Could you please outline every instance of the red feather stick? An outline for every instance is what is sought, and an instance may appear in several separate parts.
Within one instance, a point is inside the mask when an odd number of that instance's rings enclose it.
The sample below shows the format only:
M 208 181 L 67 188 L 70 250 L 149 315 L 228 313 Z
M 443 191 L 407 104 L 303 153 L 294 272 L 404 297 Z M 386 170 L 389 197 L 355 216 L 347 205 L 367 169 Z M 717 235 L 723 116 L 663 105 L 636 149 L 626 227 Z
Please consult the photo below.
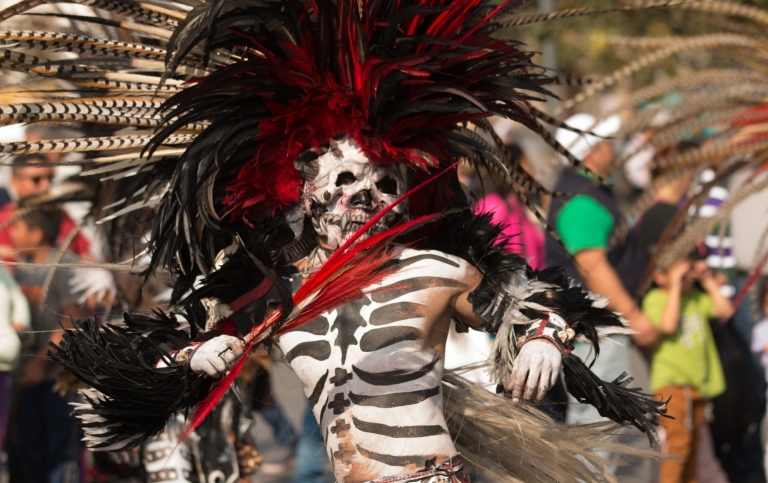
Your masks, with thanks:
M 364 289 L 370 287 L 395 271 L 396 267 L 387 265 L 397 254 L 388 244 L 401 233 L 434 219 L 438 214 L 424 216 L 372 236 L 353 246 L 355 242 L 393 208 L 409 197 L 453 168 L 463 160 L 459 160 L 410 190 L 374 216 L 351 236 L 323 265 L 304 282 L 293 298 L 294 309 L 284 324 L 275 331 L 274 327 L 282 314 L 280 309 L 270 312 L 265 320 L 244 337 L 245 346 L 243 354 L 227 374 L 217 382 L 211 392 L 196 408 L 189 424 L 180 437 L 183 442 L 205 419 L 215 407 L 239 374 L 247 358 L 254 346 L 270 336 L 283 333 L 311 320 L 324 312 L 361 297 Z

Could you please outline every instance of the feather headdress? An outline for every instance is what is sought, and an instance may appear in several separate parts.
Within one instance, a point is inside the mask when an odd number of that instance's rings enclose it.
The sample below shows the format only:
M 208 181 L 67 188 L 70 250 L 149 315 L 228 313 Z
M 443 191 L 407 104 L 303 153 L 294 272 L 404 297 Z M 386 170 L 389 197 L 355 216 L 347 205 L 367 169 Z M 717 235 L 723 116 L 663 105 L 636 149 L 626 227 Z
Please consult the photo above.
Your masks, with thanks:
M 542 86 L 551 80 L 531 62 L 532 53 L 523 51 L 518 43 L 493 39 L 494 19 L 511 8 L 505 4 L 492 8 L 484 0 L 387 2 L 319 1 L 209 2 L 193 9 L 169 41 L 167 77 L 200 44 L 212 64 L 225 53 L 238 60 L 202 78 L 192 79 L 185 89 L 171 97 L 163 107 L 165 117 L 149 151 L 178 135 L 185 125 L 206 124 L 174 165 L 168 192 L 160 206 L 161 217 L 154 227 L 155 253 L 166 255 L 163 261 L 180 260 L 184 270 L 205 272 L 218 247 L 208 247 L 202 242 L 236 224 L 251 225 L 256 219 L 286 211 L 297 204 L 303 182 L 294 164 L 316 155 L 332 138 L 343 135 L 353 138 L 374 163 L 400 163 L 411 169 L 418 181 L 466 156 L 485 164 L 499 165 L 507 172 L 496 151 L 459 125 L 497 115 L 513 119 L 539 132 L 545 131 L 528 101 L 548 95 Z M 450 180 L 440 180 L 410 199 L 411 217 L 419 217 L 451 205 Z M 195 229 L 183 234 L 177 229 L 181 220 L 193 221 Z M 164 169 L 170 163 L 158 163 L 151 173 Z
M 500 138 L 487 142 L 466 124 L 487 125 L 486 117 L 499 116 L 517 121 L 539 134 L 559 152 L 578 164 L 550 135 L 542 124 L 560 124 L 530 104 L 549 96 L 545 85 L 563 80 L 536 66 L 520 41 L 502 40 L 499 29 L 546 20 L 624 10 L 631 7 L 607 10 L 572 9 L 543 16 L 513 17 L 521 3 L 483 0 L 329 0 L 147 1 L 139 4 L 128 0 L 76 0 L 78 14 L 65 10 L 57 15 L 105 35 L 11 30 L 0 33 L 3 69 L 58 83 L 55 88 L 29 82 L 19 101 L 0 106 L 0 123 L 76 122 L 99 127 L 86 137 L 0 144 L 0 153 L 79 151 L 98 165 L 87 172 L 102 179 L 133 181 L 133 194 L 114 201 L 111 219 L 150 205 L 157 211 L 151 238 L 151 269 L 169 268 L 181 278 L 186 290 L 197 276 L 211 274 L 217 253 L 267 218 L 284 213 L 297 203 L 302 182 L 294 163 L 318 154 L 331 138 L 342 134 L 352 137 L 374 163 L 401 163 L 410 168 L 417 183 L 462 157 L 480 164 L 516 193 L 547 191 L 505 154 Z M 455 176 L 441 178 L 408 201 L 412 218 L 461 203 Z M 0 21 L 13 20 L 46 3 L 63 9 L 68 2 L 24 0 L 0 12 Z M 121 21 L 83 14 L 83 7 L 119 14 Z M 666 7 L 676 2 L 660 2 L 639 7 Z

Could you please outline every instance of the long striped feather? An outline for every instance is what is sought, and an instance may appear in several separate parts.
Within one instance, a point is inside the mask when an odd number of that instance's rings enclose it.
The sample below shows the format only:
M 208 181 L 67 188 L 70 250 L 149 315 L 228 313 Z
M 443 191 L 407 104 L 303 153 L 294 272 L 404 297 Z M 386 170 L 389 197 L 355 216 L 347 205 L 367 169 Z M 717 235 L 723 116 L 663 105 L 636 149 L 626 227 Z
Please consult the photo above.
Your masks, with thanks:
M 680 73 L 672 77 L 663 79 L 652 84 L 638 89 L 627 94 L 614 109 L 609 110 L 604 116 L 608 116 L 627 110 L 635 110 L 637 106 L 649 101 L 660 97 L 671 92 L 693 90 L 713 85 L 731 85 L 742 82 L 761 83 L 768 82 L 763 73 L 750 71 L 742 69 L 733 68 L 731 69 L 706 69 L 694 73 L 688 72 Z M 642 115 L 643 111 L 636 113 Z
M 623 66 L 608 76 L 596 81 L 589 85 L 581 92 L 572 98 L 558 105 L 558 113 L 564 112 L 592 97 L 602 92 L 613 85 L 637 72 L 647 68 L 679 53 L 697 51 L 707 51 L 719 49 L 728 49 L 732 52 L 736 49 L 740 48 L 760 50 L 765 46 L 759 40 L 745 35 L 724 33 L 710 34 L 686 39 L 644 55 Z
M 0 11 L 0 21 L 4 21 L 10 18 L 15 17 L 39 6 L 54 3 L 74 3 L 98 9 L 106 10 L 118 15 L 124 15 L 133 19 L 138 22 L 169 29 L 174 28 L 178 22 L 167 14 L 172 11 L 162 11 L 148 2 L 140 4 L 132 1 L 110 0 L 24 0 Z
M 64 139 L 29 142 L 8 142 L 0 143 L 0 153 L 7 154 L 38 153 L 62 153 L 116 150 L 146 146 L 154 136 L 151 135 L 128 135 L 124 136 L 115 136 L 95 137 L 79 139 Z M 187 135 L 174 135 L 165 139 L 163 144 L 169 145 L 186 144 L 195 139 L 193 134 Z
M 607 9 L 577 8 L 573 8 L 544 13 L 521 16 L 508 20 L 500 22 L 501 26 L 505 28 L 518 27 L 531 24 L 578 17 L 604 15 L 608 14 L 641 10 L 670 8 L 679 7 L 683 5 L 698 0 L 684 0 L 680 1 L 669 1 L 642 3 L 636 6 L 626 6 Z

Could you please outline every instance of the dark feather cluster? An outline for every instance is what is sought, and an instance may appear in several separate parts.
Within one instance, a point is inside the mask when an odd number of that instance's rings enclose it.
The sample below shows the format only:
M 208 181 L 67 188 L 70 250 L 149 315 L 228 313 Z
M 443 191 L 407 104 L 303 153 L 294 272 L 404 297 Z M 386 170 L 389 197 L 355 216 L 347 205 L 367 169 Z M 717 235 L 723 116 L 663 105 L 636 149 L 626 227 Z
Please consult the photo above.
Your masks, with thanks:
M 282 218 L 263 217 L 247 228 L 241 226 L 235 233 L 237 237 L 230 239 L 230 244 L 237 244 L 236 249 L 221 266 L 203 278 L 199 287 L 186 294 L 180 302 L 185 304 L 194 303 L 203 298 L 214 298 L 229 303 L 258 285 L 264 279 L 264 275 L 254 263 L 254 257 L 272 271 L 286 262 L 282 251 L 294 240 L 294 234 Z
M 651 444 L 658 443 L 658 437 L 655 430 L 655 423 L 648 415 L 668 417 L 666 411 L 669 400 L 665 401 L 656 399 L 651 395 L 645 393 L 639 388 L 632 388 L 628 387 L 634 379 L 623 373 L 610 383 L 600 379 L 592 372 L 581 359 L 573 355 L 566 355 L 563 359 L 563 371 L 566 388 L 579 402 L 592 405 L 596 408 L 601 416 L 624 425 L 631 425 L 647 435 Z
M 502 235 L 503 227 L 491 222 L 491 213 L 475 215 L 469 208 L 446 215 L 437 232 L 431 239 L 430 248 L 463 258 L 479 270 L 483 275 L 481 282 L 468 296 L 476 313 L 484 313 L 501 291 L 501 284 L 512 279 L 515 272 L 531 270 L 526 261 L 518 255 L 513 253 L 505 246 L 507 241 Z M 501 323 L 503 315 L 507 307 L 503 306 L 496 311 L 492 320 L 487 320 L 488 330 L 495 333 Z
M 527 270 L 528 264 L 522 257 L 509 251 L 506 245 L 507 239 L 502 236 L 503 226 L 491 222 L 492 213 L 474 214 L 470 208 L 466 208 L 447 213 L 441 218 L 441 222 L 437 231 L 425 244 L 423 248 L 438 250 L 465 259 L 484 274 L 484 283 L 491 284 L 487 287 L 478 287 L 475 292 L 479 294 L 498 287 L 503 280 L 507 280 L 514 271 Z
M 61 345 L 53 345 L 48 352 L 49 357 L 83 382 L 104 396 L 87 397 L 90 409 L 82 406 L 75 410 L 87 437 L 91 433 L 99 435 L 93 447 L 100 448 L 122 445 L 134 446 L 163 430 L 168 419 L 177 412 L 194 406 L 210 389 L 210 380 L 194 376 L 186 365 L 174 361 L 168 352 L 189 343 L 190 336 L 173 317 L 158 313 L 156 317 L 134 314 L 125 314 L 125 326 L 103 325 L 93 319 L 73 321 L 74 328 L 66 330 Z M 156 368 L 157 363 L 162 360 L 167 367 Z
M 554 289 L 537 292 L 527 298 L 525 302 L 532 302 L 551 308 L 567 321 L 576 334 L 587 338 L 593 346 L 596 358 L 599 354 L 598 327 L 624 327 L 620 317 L 614 312 L 606 308 L 596 306 L 589 293 L 577 284 L 573 284 L 561 267 L 550 267 L 540 271 L 530 270 L 529 277 L 538 281 L 553 285 Z M 543 318 L 547 315 L 534 309 L 523 309 L 523 313 L 531 319 Z

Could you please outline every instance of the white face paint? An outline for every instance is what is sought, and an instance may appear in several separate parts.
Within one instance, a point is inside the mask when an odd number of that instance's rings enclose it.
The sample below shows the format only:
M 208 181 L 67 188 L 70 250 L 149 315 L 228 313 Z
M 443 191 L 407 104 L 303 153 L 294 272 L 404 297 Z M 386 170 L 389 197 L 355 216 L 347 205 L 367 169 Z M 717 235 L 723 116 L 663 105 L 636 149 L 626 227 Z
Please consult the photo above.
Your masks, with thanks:
M 374 166 L 353 140 L 346 137 L 338 141 L 332 140 L 327 152 L 312 160 L 303 160 L 303 154 L 296 163 L 305 180 L 302 197 L 305 214 L 311 217 L 314 229 L 317 233 L 324 248 L 336 250 L 364 224 L 406 191 L 405 170 L 401 165 L 386 165 Z M 396 206 L 360 239 L 388 229 L 405 214 L 408 205 L 404 202 Z

